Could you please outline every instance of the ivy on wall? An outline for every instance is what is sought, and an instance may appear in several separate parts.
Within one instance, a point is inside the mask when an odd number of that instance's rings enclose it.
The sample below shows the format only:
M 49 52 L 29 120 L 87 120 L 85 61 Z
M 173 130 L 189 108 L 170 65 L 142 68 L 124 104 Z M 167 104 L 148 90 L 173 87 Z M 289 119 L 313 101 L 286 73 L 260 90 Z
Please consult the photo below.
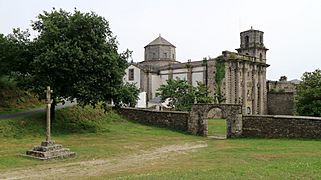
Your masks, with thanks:
M 214 96 L 216 103 L 222 103 L 225 99 L 221 92 L 221 90 L 222 82 L 225 77 L 225 64 L 223 59 L 221 58 L 223 57 L 219 57 L 216 59 L 215 68 L 215 78 L 214 76 L 216 87 L 217 85 L 217 89 Z

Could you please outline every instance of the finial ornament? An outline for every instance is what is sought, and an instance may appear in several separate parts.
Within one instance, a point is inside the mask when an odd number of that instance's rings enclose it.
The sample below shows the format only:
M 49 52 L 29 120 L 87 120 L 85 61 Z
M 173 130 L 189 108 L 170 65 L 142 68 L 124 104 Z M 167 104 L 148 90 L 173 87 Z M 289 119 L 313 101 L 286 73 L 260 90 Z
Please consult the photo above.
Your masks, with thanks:
M 251 26 L 251 30 L 253 30 L 253 26 Z

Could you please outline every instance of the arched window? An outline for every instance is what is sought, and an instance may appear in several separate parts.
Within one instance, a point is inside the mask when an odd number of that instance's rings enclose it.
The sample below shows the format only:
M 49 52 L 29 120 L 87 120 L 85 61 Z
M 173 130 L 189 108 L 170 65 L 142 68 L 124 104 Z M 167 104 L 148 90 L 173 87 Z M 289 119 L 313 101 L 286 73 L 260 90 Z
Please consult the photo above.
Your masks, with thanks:
M 251 114 L 251 108 L 249 107 L 247 107 L 247 114 Z
M 248 48 L 249 46 L 249 36 L 245 36 L 245 47 Z
M 263 44 L 263 35 L 260 35 L 260 43 Z
M 260 61 L 264 60 L 263 59 L 263 56 L 261 52 L 260 54 Z

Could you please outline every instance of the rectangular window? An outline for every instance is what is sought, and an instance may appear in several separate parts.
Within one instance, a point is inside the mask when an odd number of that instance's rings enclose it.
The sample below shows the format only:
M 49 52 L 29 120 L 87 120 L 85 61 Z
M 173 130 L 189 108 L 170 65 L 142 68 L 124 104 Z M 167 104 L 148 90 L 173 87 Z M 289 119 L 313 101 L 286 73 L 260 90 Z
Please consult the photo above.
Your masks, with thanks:
M 134 79 L 134 69 L 129 69 L 128 79 L 129 81 L 133 81 Z

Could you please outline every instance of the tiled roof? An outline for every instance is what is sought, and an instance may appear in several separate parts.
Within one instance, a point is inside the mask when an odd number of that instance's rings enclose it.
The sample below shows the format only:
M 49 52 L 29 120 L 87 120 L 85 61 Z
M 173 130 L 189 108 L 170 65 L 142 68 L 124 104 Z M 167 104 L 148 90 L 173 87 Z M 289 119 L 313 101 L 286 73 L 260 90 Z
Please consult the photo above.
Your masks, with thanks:
M 175 46 L 162 37 L 160 36 L 151 42 L 146 46 L 145 47 L 149 46 L 158 45 L 164 45 L 171 46 L 175 47 Z

